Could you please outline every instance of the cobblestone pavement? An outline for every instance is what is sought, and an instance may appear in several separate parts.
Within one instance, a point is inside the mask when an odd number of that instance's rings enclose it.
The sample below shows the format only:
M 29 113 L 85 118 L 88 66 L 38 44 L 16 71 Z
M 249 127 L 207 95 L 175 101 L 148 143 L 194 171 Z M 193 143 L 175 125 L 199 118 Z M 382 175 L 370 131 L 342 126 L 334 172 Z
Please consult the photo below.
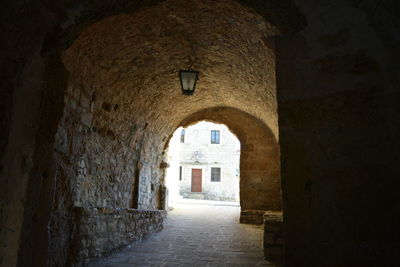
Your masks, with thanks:
M 165 223 L 164 230 L 153 235 L 141 242 L 136 242 L 119 252 L 111 256 L 93 261 L 88 266 L 93 267 L 164 266 L 188 266 L 192 267 L 197 266 L 276 266 L 263 259 L 262 244 L 262 227 L 258 226 L 239 224 L 239 218 L 240 208 L 233 206 L 224 206 L 189 204 L 182 203 L 175 206 L 174 210 L 168 213 L 168 218 Z

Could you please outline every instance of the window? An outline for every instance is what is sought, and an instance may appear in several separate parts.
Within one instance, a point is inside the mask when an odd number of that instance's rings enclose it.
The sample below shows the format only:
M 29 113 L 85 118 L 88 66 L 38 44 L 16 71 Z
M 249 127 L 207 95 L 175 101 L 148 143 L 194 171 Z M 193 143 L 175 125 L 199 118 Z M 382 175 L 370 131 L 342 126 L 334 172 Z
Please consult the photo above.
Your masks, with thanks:
M 211 167 L 211 182 L 220 182 L 221 180 L 221 168 L 217 167 Z
M 211 130 L 211 144 L 219 144 L 220 142 L 220 131 L 218 130 Z
M 185 130 L 183 129 L 182 128 L 180 138 L 180 142 L 183 143 L 185 142 Z
M 182 181 L 182 166 L 179 166 L 179 181 Z

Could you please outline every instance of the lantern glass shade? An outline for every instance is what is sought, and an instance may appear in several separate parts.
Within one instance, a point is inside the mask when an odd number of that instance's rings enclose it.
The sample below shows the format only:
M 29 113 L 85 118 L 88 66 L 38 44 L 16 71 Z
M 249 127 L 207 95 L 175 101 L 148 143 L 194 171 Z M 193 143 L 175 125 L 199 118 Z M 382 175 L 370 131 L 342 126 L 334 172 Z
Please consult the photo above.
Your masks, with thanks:
M 198 79 L 199 73 L 198 71 L 186 70 L 180 70 L 179 72 L 179 76 L 181 85 L 182 93 L 186 95 L 193 95 L 193 94 L 195 90 L 196 83 Z

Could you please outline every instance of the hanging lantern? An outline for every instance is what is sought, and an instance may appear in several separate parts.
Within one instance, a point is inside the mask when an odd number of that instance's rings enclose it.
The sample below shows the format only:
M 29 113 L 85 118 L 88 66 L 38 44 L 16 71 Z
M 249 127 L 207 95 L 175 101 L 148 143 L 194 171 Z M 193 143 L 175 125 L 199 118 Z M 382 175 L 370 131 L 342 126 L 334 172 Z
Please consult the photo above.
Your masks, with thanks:
M 198 71 L 188 70 L 180 70 L 179 72 L 179 76 L 181 85 L 182 93 L 185 95 L 193 95 L 195 90 L 197 80 L 199 79 L 199 73 Z

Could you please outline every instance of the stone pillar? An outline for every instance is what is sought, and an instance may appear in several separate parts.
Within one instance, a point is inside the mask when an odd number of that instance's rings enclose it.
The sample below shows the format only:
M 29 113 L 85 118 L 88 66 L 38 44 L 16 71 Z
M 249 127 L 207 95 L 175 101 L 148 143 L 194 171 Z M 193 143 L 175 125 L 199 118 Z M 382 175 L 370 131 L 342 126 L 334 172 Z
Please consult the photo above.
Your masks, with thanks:
M 160 209 L 163 210 L 167 210 L 170 208 L 168 207 L 169 195 L 168 188 L 166 186 L 162 185 L 160 187 Z
M 268 211 L 263 214 L 264 228 L 263 244 L 264 250 L 264 255 L 265 259 L 274 262 L 282 262 L 284 258 L 284 250 L 283 225 L 283 219 L 281 211 Z

